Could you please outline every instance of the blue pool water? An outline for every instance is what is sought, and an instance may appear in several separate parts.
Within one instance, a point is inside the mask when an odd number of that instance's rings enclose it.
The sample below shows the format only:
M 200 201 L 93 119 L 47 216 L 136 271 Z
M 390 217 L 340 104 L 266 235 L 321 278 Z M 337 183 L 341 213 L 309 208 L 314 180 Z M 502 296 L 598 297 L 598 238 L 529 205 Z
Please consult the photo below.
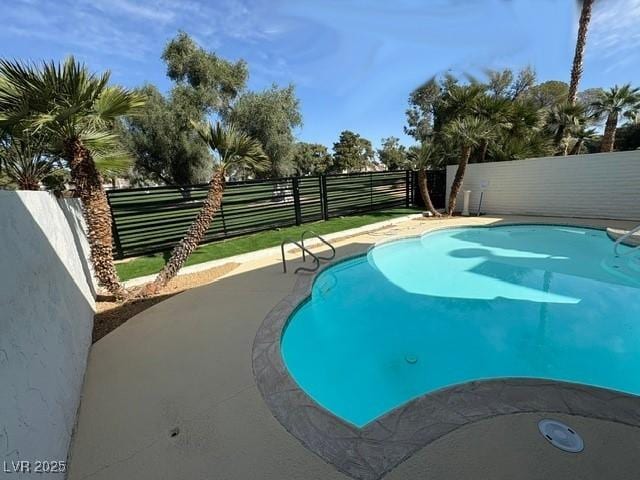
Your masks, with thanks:
M 376 247 L 363 256 L 337 264 L 321 273 L 314 283 L 311 298 L 292 315 L 281 341 L 283 360 L 294 379 L 314 400 L 334 414 L 360 427 L 411 399 L 437 389 L 472 380 L 505 377 L 533 377 L 577 382 L 640 394 L 640 262 L 631 255 L 621 258 L 613 257 L 613 243 L 603 231 L 568 227 L 527 225 L 484 228 L 449 229 Z

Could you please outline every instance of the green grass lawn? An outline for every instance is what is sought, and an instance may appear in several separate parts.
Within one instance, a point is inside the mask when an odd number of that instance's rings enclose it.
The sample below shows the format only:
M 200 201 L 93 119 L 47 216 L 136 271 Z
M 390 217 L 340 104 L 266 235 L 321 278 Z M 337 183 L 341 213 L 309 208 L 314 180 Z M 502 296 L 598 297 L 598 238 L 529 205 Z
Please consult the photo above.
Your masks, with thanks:
M 298 240 L 302 232 L 309 229 L 321 235 L 359 227 L 400 216 L 419 212 L 420 210 L 409 208 L 396 208 L 352 216 L 335 218 L 325 221 L 314 222 L 292 227 L 266 231 L 258 233 L 202 245 L 195 251 L 187 261 L 187 266 L 280 245 L 285 238 Z M 162 269 L 171 252 L 168 251 L 141 257 L 115 265 L 122 280 L 127 280 L 137 277 L 156 273 Z

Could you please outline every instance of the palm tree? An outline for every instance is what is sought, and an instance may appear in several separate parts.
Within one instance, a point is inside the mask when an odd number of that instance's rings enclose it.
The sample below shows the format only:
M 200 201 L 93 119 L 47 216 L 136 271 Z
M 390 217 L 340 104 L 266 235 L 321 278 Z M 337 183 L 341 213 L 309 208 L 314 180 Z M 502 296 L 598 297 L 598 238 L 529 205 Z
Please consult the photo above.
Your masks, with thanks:
M 142 97 L 128 90 L 114 86 L 108 86 L 110 76 L 108 72 L 98 76 L 89 72 L 87 68 L 70 57 L 63 64 L 45 63 L 39 68 L 35 65 L 12 61 L 0 60 L 0 129 L 8 129 L 44 135 L 52 140 L 51 154 L 58 155 L 66 161 L 76 193 L 82 200 L 84 217 L 87 225 L 91 259 L 97 282 L 118 298 L 124 297 L 126 293 L 120 282 L 113 262 L 112 243 L 112 220 L 101 176 L 93 159 L 96 154 L 100 156 L 114 151 L 118 145 L 117 138 L 112 132 L 113 123 L 119 116 L 135 112 L 144 102 Z
M 640 108 L 637 108 L 637 109 L 625 111 L 623 115 L 627 121 L 627 124 L 636 125 L 640 124 Z
M 266 171 L 270 166 L 268 158 L 265 154 L 260 143 L 231 125 L 225 128 L 218 121 L 215 126 L 210 124 L 204 125 L 193 124 L 201 138 L 206 142 L 212 151 L 214 163 L 214 172 L 210 181 L 207 195 L 196 218 L 181 241 L 174 247 L 168 261 L 152 283 L 142 289 L 140 295 L 145 296 L 157 293 L 163 287 L 173 278 L 184 265 L 191 254 L 197 247 L 203 239 L 215 215 L 220 208 L 225 187 L 225 177 L 228 171 L 246 169 L 255 172 Z
M 571 132 L 571 136 L 575 141 L 570 151 L 569 150 L 569 155 L 575 155 L 580 153 L 585 141 L 593 139 L 596 135 L 596 129 L 592 128 L 588 128 L 584 125 L 583 125 Z
M 40 190 L 41 181 L 47 176 L 54 172 L 59 166 L 55 160 L 43 154 L 44 147 L 43 140 L 36 136 L 28 136 L 24 138 L 17 137 L 8 132 L 4 135 L 0 135 L 0 170 L 4 171 L 8 178 L 14 182 L 20 190 Z
M 418 183 L 421 195 L 427 210 L 437 217 L 442 217 L 441 213 L 436 210 L 431 200 L 428 188 L 427 168 L 439 167 L 442 162 L 443 157 L 437 154 L 436 150 L 433 144 L 423 142 L 417 147 L 410 149 L 409 154 L 409 158 L 414 164 L 418 172 Z
M 632 112 L 640 110 L 640 88 L 632 88 L 630 84 L 626 84 L 621 87 L 615 86 L 607 91 L 602 91 L 592 105 L 596 118 L 602 118 L 606 117 L 605 129 L 603 135 L 601 147 L 601 152 L 609 152 L 613 151 L 615 141 L 615 137 L 619 116 L 624 115 L 628 112 Z
M 494 96 L 483 95 L 475 99 L 473 107 L 474 114 L 480 118 L 485 120 L 496 128 L 496 132 L 501 131 L 507 132 L 513 125 L 510 119 L 511 107 L 513 102 L 505 98 Z M 480 153 L 479 162 L 485 162 L 491 140 L 487 138 L 482 140 L 480 147 Z
M 564 102 L 551 108 L 547 113 L 546 124 L 547 128 L 553 136 L 553 143 L 556 149 L 556 155 L 566 155 L 567 151 L 565 139 L 567 133 L 578 127 L 584 123 L 585 111 L 583 106 L 579 104 L 572 104 Z
M 441 99 L 437 102 L 434 121 L 434 128 L 437 133 L 450 121 L 467 116 L 475 115 L 480 101 L 485 95 L 485 87 L 480 84 L 460 85 L 453 83 L 444 89 Z
M 445 127 L 444 134 L 451 142 L 459 145 L 460 149 L 460 155 L 457 169 L 451 187 L 447 211 L 448 215 L 452 217 L 455 207 L 458 193 L 461 187 L 466 169 L 471 153 L 472 149 L 481 145 L 484 140 L 490 140 L 495 137 L 496 127 L 490 124 L 486 120 L 476 117 L 468 117 L 454 120 Z
M 580 0 L 581 6 L 581 13 L 579 21 L 579 26 L 575 52 L 574 57 L 571 74 L 571 78 L 568 96 L 568 102 L 572 105 L 576 103 L 578 87 L 583 71 L 583 59 L 588 28 L 590 22 L 592 7 L 594 0 Z

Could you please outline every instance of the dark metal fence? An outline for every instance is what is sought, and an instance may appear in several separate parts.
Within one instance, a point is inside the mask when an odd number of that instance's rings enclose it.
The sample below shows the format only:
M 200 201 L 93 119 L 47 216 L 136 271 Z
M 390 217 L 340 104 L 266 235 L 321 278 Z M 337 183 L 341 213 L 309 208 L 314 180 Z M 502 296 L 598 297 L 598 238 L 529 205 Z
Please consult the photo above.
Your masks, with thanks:
M 446 170 L 437 170 L 435 171 L 427 171 L 427 180 L 430 197 L 435 208 L 445 208 L 446 186 Z M 426 207 L 421 195 L 417 178 L 417 172 L 412 172 L 412 193 L 411 202 L 414 207 Z
M 205 237 L 205 242 L 281 227 L 299 225 L 303 223 L 369 211 L 420 204 L 420 194 L 415 192 L 417 183 L 414 171 L 394 171 L 300 177 L 238 182 L 229 182 L 226 187 L 221 207 Z M 183 236 L 200 209 L 209 187 L 205 184 L 179 187 L 172 186 L 120 189 L 107 191 L 114 222 L 114 248 L 116 256 L 120 258 L 166 250 L 175 245 Z M 445 202 L 437 202 L 439 181 L 430 179 L 431 189 L 436 186 L 434 204 Z

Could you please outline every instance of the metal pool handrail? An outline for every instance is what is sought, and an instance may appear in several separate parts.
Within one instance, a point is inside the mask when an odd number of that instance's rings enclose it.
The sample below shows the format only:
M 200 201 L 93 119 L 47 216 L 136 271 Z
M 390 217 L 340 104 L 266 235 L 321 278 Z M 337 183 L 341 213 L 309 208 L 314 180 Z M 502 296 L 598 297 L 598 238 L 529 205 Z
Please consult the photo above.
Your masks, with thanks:
M 617 257 L 621 256 L 618 252 L 619 245 L 626 239 L 636 233 L 640 231 L 640 224 L 634 228 L 618 238 L 614 244 L 614 255 Z M 623 256 L 632 253 L 638 249 L 640 245 L 636 245 L 638 246 L 633 247 L 631 251 L 624 254 L 622 254 Z
M 331 249 L 332 253 L 330 257 L 326 257 L 318 255 L 317 256 L 319 259 L 327 261 L 331 260 L 335 258 L 336 252 L 335 247 L 329 242 L 315 232 L 311 230 L 305 230 L 301 236 L 301 243 L 304 248 L 304 241 L 307 234 L 313 235 L 313 237 L 319 239 L 320 241 Z M 305 250 L 303 247 L 303 262 L 305 259 L 304 254 Z
M 315 272 L 319 268 L 320 264 L 320 259 L 312 252 L 305 247 L 300 243 L 296 241 L 289 239 L 284 239 L 281 244 L 281 251 L 283 267 L 283 273 L 287 273 L 286 261 L 284 248 L 286 244 L 291 243 L 296 245 L 302 250 L 303 254 L 303 262 L 305 258 L 305 252 L 313 258 L 315 262 L 315 267 L 311 268 L 305 267 L 298 267 L 293 273 L 297 273 L 300 271 Z

